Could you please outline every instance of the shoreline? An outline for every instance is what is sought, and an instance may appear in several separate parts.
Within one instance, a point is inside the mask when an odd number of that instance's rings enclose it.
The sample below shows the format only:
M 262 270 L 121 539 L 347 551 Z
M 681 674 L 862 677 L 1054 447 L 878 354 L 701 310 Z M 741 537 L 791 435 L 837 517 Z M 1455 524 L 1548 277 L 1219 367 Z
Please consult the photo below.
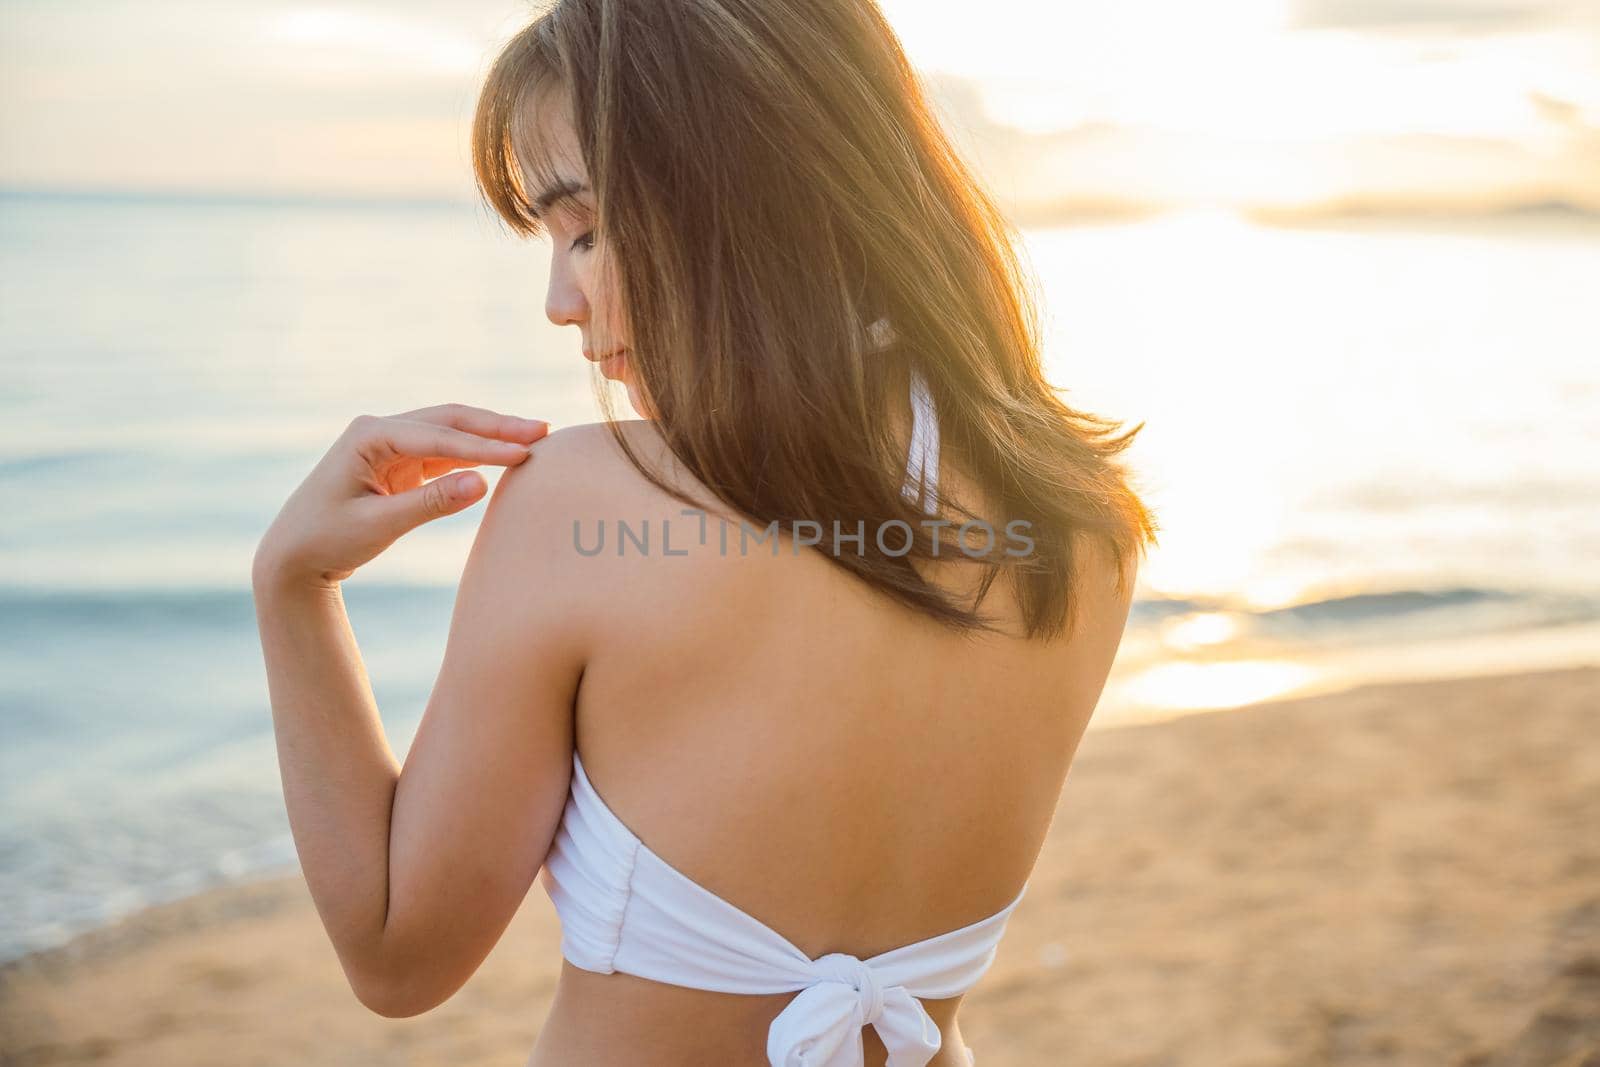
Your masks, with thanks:
M 1107 1064 L 1440 1063 L 1477 1067 L 1569 1062 L 1599 1051 L 1600 995 L 1600 842 L 1590 842 L 1600 818 L 1600 667 L 1379 683 L 1148 722 L 1118 723 L 1086 732 L 1032 882 L 990 972 L 966 998 L 961 1027 L 977 1053 L 996 1064 L 1050 1063 L 1066 1047 L 1081 1061 Z M 534 1042 L 559 970 L 559 927 L 536 885 L 482 969 L 447 1004 L 412 1020 L 382 1020 L 354 1001 L 298 873 L 264 875 L 145 908 L 113 923 L 0 965 L 0 1063 L 324 1063 L 403 1062 L 521 1063 Z
M 1130 641 L 1109 679 L 1088 730 L 1116 729 L 1174 721 L 1198 715 L 1224 714 L 1320 696 L 1332 696 L 1375 685 L 1408 684 L 1600 667 L 1600 621 L 1578 619 L 1506 632 L 1497 631 L 1408 641 L 1397 646 L 1330 650 L 1320 655 L 1290 654 L 1280 647 L 1260 649 L 1244 644 L 1215 657 L 1174 657 L 1168 649 L 1154 662 L 1136 651 L 1137 635 Z M 99 943 L 131 935 L 118 926 L 160 924 L 160 910 L 264 881 L 300 878 L 298 861 L 291 860 L 243 868 L 236 874 L 170 895 L 159 894 L 97 923 L 68 932 L 61 939 L 11 955 L 0 954 L 0 976 L 35 957 L 64 951 L 80 954 L 103 951 Z M 1180 688 L 1192 698 L 1199 693 L 1233 694 L 1237 699 L 1164 704 L 1160 695 Z M 286 829 L 281 840 L 258 843 L 246 851 L 293 855 L 293 843 Z M 1265 664 L 1266 679 L 1249 677 Z M 1221 684 L 1206 681 L 1220 676 Z
M 257 691 L 238 691 L 224 709 L 185 696 L 175 708 L 154 679 L 127 697 L 127 712 L 82 736 L 31 726 L 27 717 L 11 725 L 18 744 L 39 746 L 7 783 L 16 848 L 0 887 L 13 906 L 0 920 L 0 966 L 117 922 L 133 913 L 218 887 L 297 870 L 292 838 L 283 815 L 275 752 Z M 1349 689 L 1360 684 L 1593 665 L 1600 645 L 1600 595 L 1458 584 L 1444 587 L 1319 593 L 1300 603 L 1268 610 L 1201 598 L 1139 598 L 1090 730 Z M 208 654 L 212 672 L 231 686 L 258 667 L 246 590 L 43 591 L 10 585 L 0 595 L 29 626 L 18 631 L 8 664 L 25 671 L 38 653 L 81 638 L 75 629 L 86 612 L 101 620 L 96 654 L 141 661 L 197 634 L 168 632 L 172 619 L 192 614 L 219 622 L 231 617 L 240 630 Z M 414 649 L 390 680 L 386 720 L 394 744 L 407 745 L 433 680 L 424 666 L 437 652 L 453 586 L 370 585 L 350 590 L 352 616 L 378 647 Z M 71 717 L 95 693 L 63 678 L 53 714 Z M 186 736 L 166 723 L 174 715 L 196 722 L 226 719 L 227 728 Z M 141 764 L 165 766 L 157 797 L 143 804 L 149 784 L 135 769 Z M 49 795 L 74 798 L 53 810 Z M 98 763 L 110 773 L 88 773 Z

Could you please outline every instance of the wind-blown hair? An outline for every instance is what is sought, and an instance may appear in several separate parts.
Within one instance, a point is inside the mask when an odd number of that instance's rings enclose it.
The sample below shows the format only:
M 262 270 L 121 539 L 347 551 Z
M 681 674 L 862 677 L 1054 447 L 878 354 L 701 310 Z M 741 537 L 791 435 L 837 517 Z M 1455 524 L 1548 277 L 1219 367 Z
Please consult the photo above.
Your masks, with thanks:
M 1052 637 L 1073 626 L 1079 537 L 1097 537 L 1114 554 L 1120 582 L 1157 527 L 1115 457 L 1144 425 L 1116 436 L 1118 424 L 1068 407 L 1042 375 L 1037 314 L 1009 225 L 941 128 L 897 37 L 872 0 L 560 0 L 509 41 L 488 72 L 474 118 L 472 156 L 480 193 L 516 234 L 537 237 L 543 228 L 530 203 L 549 178 L 535 114 L 553 97 L 569 110 L 597 204 L 598 234 L 616 268 L 634 368 L 668 448 L 723 503 L 760 526 L 811 519 L 827 531 L 868 531 L 861 551 L 824 551 L 829 559 L 893 597 L 964 632 L 997 629 L 977 607 L 999 573 L 1010 572 L 1029 637 Z M 937 406 L 945 462 L 958 464 L 996 503 L 993 529 L 1026 519 L 1032 552 L 971 560 L 953 547 L 951 527 L 939 538 L 937 557 L 989 568 L 971 606 L 923 578 L 912 561 L 934 558 L 934 535 L 917 504 L 901 496 L 905 459 L 886 416 L 907 362 L 923 372 Z M 687 504 L 704 507 L 642 464 L 613 420 L 608 389 L 599 399 L 620 447 L 645 478 Z M 872 532 L 898 518 L 918 534 L 906 555 L 885 554 Z M 943 493 L 944 514 L 955 522 L 983 518 Z M 894 341 L 879 348 L 870 325 L 887 318 Z M 897 552 L 905 535 L 895 526 L 884 541 Z

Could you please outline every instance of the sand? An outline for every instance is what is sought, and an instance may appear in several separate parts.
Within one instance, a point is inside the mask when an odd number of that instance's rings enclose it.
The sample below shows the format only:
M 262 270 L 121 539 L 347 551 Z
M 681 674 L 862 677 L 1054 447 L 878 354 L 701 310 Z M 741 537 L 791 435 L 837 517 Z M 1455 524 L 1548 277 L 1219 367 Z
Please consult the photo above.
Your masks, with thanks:
M 1085 737 L 1039 865 L 991 971 L 962 1007 L 962 1029 L 984 1065 L 1431 1065 L 1512 1067 L 1600 1065 L 1600 667 L 1569 670 L 1371 687 L 1140 726 L 1093 730 Z M 0 1064 L 521 1065 L 546 1013 L 558 965 L 558 931 L 549 902 L 536 886 L 485 966 L 450 1002 L 419 1018 L 392 1021 L 367 1013 L 349 992 L 301 881 L 288 878 L 229 888 L 158 908 L 0 970 Z

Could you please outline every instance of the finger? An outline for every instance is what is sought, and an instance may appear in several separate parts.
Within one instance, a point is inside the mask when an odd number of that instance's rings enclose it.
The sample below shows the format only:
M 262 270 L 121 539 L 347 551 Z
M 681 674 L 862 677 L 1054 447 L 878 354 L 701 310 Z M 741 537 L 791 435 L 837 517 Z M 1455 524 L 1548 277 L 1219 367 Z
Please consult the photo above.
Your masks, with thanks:
M 363 503 L 371 512 L 369 519 L 381 527 L 381 536 L 388 541 L 396 540 L 411 530 L 425 523 L 463 510 L 482 498 L 487 490 L 487 481 L 476 471 L 436 478 L 399 494 L 373 497 Z
M 426 460 L 442 458 L 467 461 L 472 464 L 487 463 L 511 466 L 521 463 L 529 454 L 528 445 L 484 437 L 448 426 L 393 417 L 383 418 L 363 417 L 354 424 L 359 448 L 384 449 L 392 453 Z M 378 466 L 384 457 L 372 457 Z
M 474 468 L 481 465 L 478 461 L 441 458 L 429 458 L 421 461 L 421 476 L 423 480 L 431 479 L 457 470 Z
M 393 417 L 448 426 L 482 436 L 531 443 L 548 433 L 549 424 L 546 420 L 521 418 L 484 408 L 455 403 L 450 403 L 417 409 Z
M 475 467 L 480 465 L 474 461 L 450 459 L 446 458 L 432 458 L 421 461 L 422 476 L 424 480 L 434 478 L 458 469 Z

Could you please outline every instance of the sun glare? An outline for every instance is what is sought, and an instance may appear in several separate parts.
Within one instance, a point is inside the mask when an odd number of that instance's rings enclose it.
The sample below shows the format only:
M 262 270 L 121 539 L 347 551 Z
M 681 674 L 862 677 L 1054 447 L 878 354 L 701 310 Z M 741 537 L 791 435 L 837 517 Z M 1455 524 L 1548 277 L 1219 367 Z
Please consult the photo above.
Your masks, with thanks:
M 1162 640 L 1168 647 L 1186 651 L 1219 644 L 1235 636 L 1240 628 L 1237 618 L 1231 614 L 1220 612 L 1206 612 L 1169 620 L 1162 628 Z
M 1121 682 L 1118 689 L 1120 696 L 1135 705 L 1154 711 L 1181 711 L 1232 708 L 1288 695 L 1317 679 L 1317 672 L 1306 665 L 1285 661 L 1263 660 L 1242 660 L 1216 663 L 1176 662 L 1157 665 Z
M 1532 144 L 1549 134 L 1549 123 L 1530 97 L 1535 91 L 1585 107 L 1600 106 L 1600 88 L 1573 35 L 1548 30 L 1457 41 L 1444 48 L 1433 42 L 1336 29 L 1310 31 L 1293 27 L 1290 0 L 1239 0 L 1223 5 L 1184 4 L 1181 0 L 1130 0 L 1114 5 L 1044 5 L 1022 0 L 992 0 L 979 20 L 951 0 L 884 0 L 885 9 L 918 65 L 977 81 L 992 119 L 1033 133 L 1099 123 L 1183 136 L 1315 146 L 1331 139 L 1419 134 L 1511 139 Z
M 267 25 L 267 38 L 292 46 L 329 49 L 346 65 L 356 56 L 364 56 L 369 63 L 414 66 L 441 73 L 457 74 L 473 71 L 482 59 L 483 48 L 477 43 L 414 18 L 388 16 L 344 7 L 307 7 L 288 10 L 272 16 Z

